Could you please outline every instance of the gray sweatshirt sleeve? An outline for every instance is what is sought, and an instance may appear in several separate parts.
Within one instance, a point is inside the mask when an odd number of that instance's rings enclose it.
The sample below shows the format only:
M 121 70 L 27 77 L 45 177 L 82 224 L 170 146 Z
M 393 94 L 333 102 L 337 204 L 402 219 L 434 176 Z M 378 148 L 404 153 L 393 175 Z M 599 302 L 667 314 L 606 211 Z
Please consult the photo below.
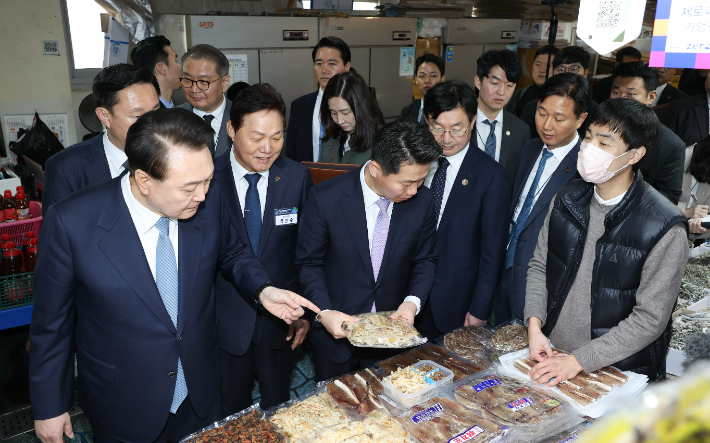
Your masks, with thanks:
M 529 263 L 527 274 L 524 314 L 524 322 L 527 327 L 529 317 L 537 317 L 541 319 L 541 325 L 544 325 L 546 321 L 548 293 L 546 285 L 546 262 L 548 250 L 548 236 L 550 215 L 555 199 L 553 199 L 539 234 L 537 243 L 534 254 Z
M 651 251 L 642 269 L 641 281 L 636 294 L 636 305 L 630 315 L 606 334 L 577 349 L 573 353 L 587 374 L 620 361 L 632 355 L 651 343 L 663 332 L 671 315 L 689 255 L 686 231 L 682 224 L 677 224 L 665 234 Z

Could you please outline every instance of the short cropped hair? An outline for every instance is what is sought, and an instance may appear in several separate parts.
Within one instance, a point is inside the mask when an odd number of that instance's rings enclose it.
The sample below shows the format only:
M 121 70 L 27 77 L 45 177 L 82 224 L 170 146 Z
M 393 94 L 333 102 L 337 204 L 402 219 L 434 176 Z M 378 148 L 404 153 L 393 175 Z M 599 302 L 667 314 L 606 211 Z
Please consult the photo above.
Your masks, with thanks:
M 566 64 L 579 63 L 585 70 L 589 68 L 590 58 L 590 53 L 578 46 L 569 46 L 560 50 L 555 56 L 553 62 L 553 68 L 554 68 L 562 64 Z
M 551 55 L 553 59 L 555 55 L 559 52 L 559 49 L 552 45 L 546 45 L 541 47 L 536 50 L 534 58 L 536 58 L 540 55 Z
M 522 75 L 522 69 L 518 55 L 514 52 L 507 49 L 502 50 L 490 50 L 483 53 L 477 60 L 477 75 L 481 80 L 489 75 L 491 70 L 497 65 L 505 72 L 508 82 L 518 83 Z
M 160 96 L 160 89 L 157 80 L 153 74 L 153 72 L 134 65 L 122 64 L 117 64 L 102 69 L 94 79 L 92 87 L 96 102 L 96 106 L 105 108 L 110 112 L 112 112 L 113 107 L 119 103 L 119 92 L 135 84 L 149 84 L 153 85 L 158 96 Z
M 562 73 L 549 78 L 540 88 L 537 94 L 537 98 L 540 103 L 550 96 L 557 96 L 571 98 L 574 102 L 574 112 L 576 117 L 578 117 L 590 109 L 591 99 L 589 86 L 587 79 L 578 74 L 568 73 Z
M 627 46 L 622 48 L 617 51 L 616 56 L 616 63 L 622 63 L 624 57 L 632 57 L 638 59 L 639 61 L 643 58 L 641 52 L 637 49 L 631 46 Z
M 469 122 L 472 121 L 477 112 L 478 105 L 475 91 L 471 86 L 463 82 L 455 80 L 451 80 L 436 84 L 427 93 L 423 111 L 425 116 L 437 119 L 441 113 L 452 111 L 460 107 L 467 115 Z
M 241 90 L 236 98 L 232 103 L 230 111 L 230 120 L 235 132 L 239 130 L 243 124 L 244 118 L 249 114 L 264 110 L 274 111 L 279 113 L 283 122 L 285 121 L 286 108 L 282 97 L 270 83 L 258 83 Z
M 250 86 L 247 82 L 240 81 L 232 84 L 228 89 L 226 94 L 228 99 L 231 101 L 234 101 L 238 94 L 244 89 Z
M 662 127 L 655 113 L 647 105 L 627 97 L 604 101 L 593 111 L 588 120 L 589 124 L 604 127 L 618 135 L 627 146 L 627 151 L 643 146 L 647 149 L 645 156 L 637 163 L 633 165 L 633 170 L 637 171 L 645 159 L 650 157 L 658 147 L 659 141 L 662 136 Z
M 372 160 L 377 162 L 381 167 L 384 175 L 398 174 L 402 165 L 425 165 L 437 160 L 442 154 L 442 149 L 436 141 L 434 137 L 427 128 L 411 118 L 401 118 L 384 126 L 377 132 L 372 150 Z
M 641 78 L 643 82 L 647 94 L 652 91 L 655 90 L 658 84 L 658 72 L 655 68 L 651 68 L 642 61 L 634 62 L 621 63 L 614 69 L 613 74 L 614 78 L 620 77 L 623 78 Z
M 177 147 L 191 151 L 198 151 L 209 148 L 213 140 L 214 132 L 209 124 L 192 112 L 182 108 L 161 109 L 148 112 L 140 117 L 128 130 L 125 149 L 130 175 L 134 176 L 136 170 L 142 170 L 155 180 L 163 181 L 167 175 L 170 149 Z
M 132 50 L 130 56 L 131 62 L 135 65 L 153 72 L 157 63 L 163 63 L 169 66 L 169 54 L 164 48 L 172 43 L 163 35 L 157 35 L 145 39 L 139 42 Z
M 336 49 L 340 52 L 341 59 L 343 60 L 343 64 L 348 64 L 351 60 L 351 52 L 349 47 L 343 40 L 338 37 L 331 36 L 327 36 L 320 39 L 318 43 L 315 46 L 312 51 L 312 59 L 315 64 L 316 55 L 319 49 L 324 47 Z
M 438 68 L 441 75 L 445 75 L 445 64 L 443 60 L 439 57 L 433 54 L 429 53 L 425 53 L 417 58 L 415 62 L 415 66 L 414 75 L 416 77 L 420 66 L 425 63 L 429 63 L 434 65 Z
M 189 49 L 182 57 L 181 61 L 184 66 L 185 61 L 189 59 L 200 60 L 208 60 L 215 64 L 215 71 L 221 78 L 229 74 L 229 62 L 226 56 L 219 50 L 211 45 L 203 44 L 198 44 Z

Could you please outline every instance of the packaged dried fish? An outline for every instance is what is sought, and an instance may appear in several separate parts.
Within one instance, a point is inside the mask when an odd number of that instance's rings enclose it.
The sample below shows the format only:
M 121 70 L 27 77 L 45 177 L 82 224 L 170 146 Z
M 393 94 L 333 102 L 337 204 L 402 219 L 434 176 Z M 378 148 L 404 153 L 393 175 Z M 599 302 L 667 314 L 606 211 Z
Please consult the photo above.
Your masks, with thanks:
M 479 351 L 483 349 L 485 345 L 481 339 L 477 336 L 468 328 L 460 328 L 448 334 L 444 337 L 444 346 L 451 351 L 464 358 L 470 359 L 474 357 Z
M 238 443 L 249 443 L 257 441 L 259 442 L 270 443 L 284 442 L 285 440 L 265 418 L 263 413 L 257 404 L 239 413 L 235 414 L 181 440 L 181 443 L 219 443 L 223 442 Z
M 508 352 L 516 351 L 524 348 L 528 346 L 528 340 L 527 329 L 524 325 L 514 324 L 505 326 L 496 331 L 491 339 L 491 345 L 499 351 Z
M 313 438 L 308 440 L 309 443 L 410 443 L 411 441 L 407 432 L 391 417 L 383 411 L 379 410 L 366 415 L 363 420 L 336 425 L 318 432 Z
M 344 423 L 351 421 L 345 412 L 340 408 L 335 405 L 329 394 L 325 392 L 321 392 L 305 399 L 292 402 L 288 402 L 269 417 L 269 421 L 274 425 L 287 437 L 293 442 L 296 442 L 312 433 L 316 430 Z
M 352 415 L 359 416 L 367 414 L 379 408 L 383 407 L 366 379 L 358 373 L 342 376 L 326 384 L 326 390 L 333 400 L 341 407 L 347 411 Z
M 428 340 L 421 336 L 415 328 L 401 319 L 393 320 L 390 317 L 393 311 L 385 311 L 387 312 L 365 313 L 357 315 L 360 319 L 357 323 L 344 322 L 342 328 L 349 333 L 348 338 L 351 344 L 357 347 L 386 348 L 406 348 L 416 346 L 424 343 Z

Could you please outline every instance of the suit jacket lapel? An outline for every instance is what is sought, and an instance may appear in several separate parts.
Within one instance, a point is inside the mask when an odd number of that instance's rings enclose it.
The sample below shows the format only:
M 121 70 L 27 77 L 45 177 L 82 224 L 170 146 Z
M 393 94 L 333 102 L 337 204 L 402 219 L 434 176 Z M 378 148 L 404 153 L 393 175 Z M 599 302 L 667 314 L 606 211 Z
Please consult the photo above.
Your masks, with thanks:
M 703 134 L 708 134 L 710 130 L 709 112 L 707 95 L 705 94 L 700 96 L 696 102 L 695 109 L 695 113 L 698 120 L 699 127 Z
M 160 296 L 131 216 L 122 194 L 120 180 L 116 179 L 113 183 L 110 196 L 105 203 L 96 226 L 107 231 L 106 236 L 97 242 L 99 247 L 126 282 L 144 302 L 160 321 L 170 330 L 175 332 L 176 330 Z M 191 250 L 184 253 L 180 252 L 180 256 L 193 254 Z M 181 241 L 180 244 L 188 244 Z
M 231 147 L 232 141 L 228 134 L 226 127 L 228 120 L 229 122 L 231 111 L 231 106 L 232 102 L 225 97 L 224 99 L 226 103 L 222 118 L 222 122 L 219 133 L 218 137 L 218 141 L 216 149 L 216 155 L 218 156 L 222 154 Z
M 89 149 L 86 150 L 85 158 L 90 162 L 84 165 L 84 170 L 90 184 L 102 183 L 111 179 L 111 175 L 103 144 L 103 135 L 94 136 L 95 143 L 91 144 Z
M 513 216 L 524 188 L 527 180 L 543 147 L 543 143 L 538 143 L 539 146 L 537 146 L 527 159 L 527 164 L 521 164 L 520 167 L 524 173 L 522 176 L 523 180 L 518 185 L 520 186 L 514 190 L 515 194 L 513 199 L 511 202 L 511 217 Z
M 185 322 L 186 313 L 189 312 L 189 305 L 192 299 L 193 289 L 201 256 L 200 247 L 202 245 L 204 221 L 198 211 L 198 215 L 192 219 L 178 221 L 178 231 L 179 235 L 178 246 L 179 253 L 178 256 L 179 264 L 178 268 L 179 282 L 179 301 L 177 334 L 178 338 L 182 332 Z
M 350 190 L 343 192 L 350 197 L 343 201 L 342 206 L 345 218 L 356 248 L 361 258 L 371 280 L 374 284 L 374 278 L 369 247 L 369 243 L 363 193 L 360 184 L 360 172 L 356 174 L 352 174 L 355 179 Z
M 243 214 L 236 189 L 236 185 L 233 172 L 231 165 L 231 159 L 223 155 L 215 160 L 215 169 L 220 172 L 220 182 L 221 190 L 224 196 L 224 201 L 228 202 L 226 205 L 227 212 L 239 235 L 242 241 L 246 244 L 250 251 L 253 250 L 250 241 L 243 217 Z
M 505 168 L 510 154 L 510 136 L 505 134 L 510 133 L 510 116 L 504 116 L 503 122 L 502 129 L 501 150 L 499 160 L 499 164 Z
M 289 183 L 289 177 L 283 168 L 284 162 L 282 158 L 277 158 L 269 172 L 269 182 L 267 188 L 267 193 L 261 233 L 257 257 L 262 255 L 268 241 L 275 222 L 275 210 L 280 208 L 284 195 Z
M 393 209 L 389 226 L 388 235 L 383 257 L 379 272 L 379 275 L 386 275 L 387 269 L 398 246 L 403 232 L 405 230 L 411 216 L 411 212 L 409 209 L 412 205 L 407 205 L 407 201 L 397 203 L 393 203 Z M 382 280 L 378 279 L 375 286 L 377 287 Z
M 472 183 L 474 178 L 473 175 L 473 170 L 478 161 L 476 154 L 480 154 L 478 147 L 469 145 L 469 149 L 458 172 L 447 200 L 446 205 L 437 229 L 437 239 L 441 234 L 450 220 L 451 220 L 459 205 L 469 191 L 473 186 L 463 186 L 463 180 L 467 180 L 467 183 Z

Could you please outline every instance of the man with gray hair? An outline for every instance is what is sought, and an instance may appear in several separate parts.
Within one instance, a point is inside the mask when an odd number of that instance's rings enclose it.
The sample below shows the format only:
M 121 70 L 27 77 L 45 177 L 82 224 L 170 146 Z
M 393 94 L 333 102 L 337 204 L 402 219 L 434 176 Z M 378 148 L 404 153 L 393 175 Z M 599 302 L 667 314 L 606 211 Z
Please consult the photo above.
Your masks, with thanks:
M 227 133 L 227 124 L 231 107 L 231 101 L 226 98 L 225 94 L 230 85 L 229 64 L 228 60 L 223 53 L 211 45 L 199 44 L 188 50 L 182 57 L 182 74 L 180 78 L 181 84 L 188 102 L 180 106 L 195 113 L 210 124 L 215 133 L 214 142 L 210 148 L 214 158 L 226 152 L 231 146 L 231 140 Z

